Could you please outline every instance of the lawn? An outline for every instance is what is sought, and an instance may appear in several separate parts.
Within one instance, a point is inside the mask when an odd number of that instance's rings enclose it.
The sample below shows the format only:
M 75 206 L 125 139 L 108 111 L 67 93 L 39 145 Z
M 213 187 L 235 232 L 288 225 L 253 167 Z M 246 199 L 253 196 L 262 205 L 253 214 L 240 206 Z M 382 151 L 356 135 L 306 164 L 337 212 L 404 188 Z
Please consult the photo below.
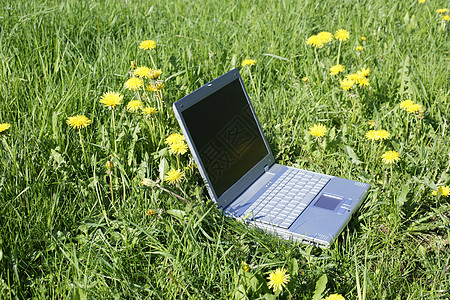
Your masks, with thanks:
M 0 13 L 0 299 L 310 299 L 447 299 L 450 292 L 450 187 L 449 12 L 446 1 L 401 0 L 309 1 L 268 0 L 192 1 L 9 1 L 1 0 Z M 369 183 L 372 189 L 361 208 L 330 249 L 322 249 L 279 238 L 224 216 L 210 199 L 185 143 L 171 108 L 172 103 L 234 67 L 238 67 L 277 163 Z M 278 269 L 287 283 L 275 291 L 267 284 Z M 310 129 L 315 125 L 321 126 L 317 132 Z

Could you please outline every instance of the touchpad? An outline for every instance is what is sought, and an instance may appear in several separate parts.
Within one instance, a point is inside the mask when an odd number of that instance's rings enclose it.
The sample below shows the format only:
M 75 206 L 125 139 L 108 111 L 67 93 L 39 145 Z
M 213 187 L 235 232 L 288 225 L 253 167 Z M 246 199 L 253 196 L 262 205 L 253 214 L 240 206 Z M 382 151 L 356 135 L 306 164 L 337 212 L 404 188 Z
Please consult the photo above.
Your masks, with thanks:
M 320 198 L 318 199 L 314 205 L 315 206 L 326 209 L 331 210 L 335 210 L 337 206 L 338 206 L 342 199 L 337 197 L 330 196 L 325 194 L 322 194 Z

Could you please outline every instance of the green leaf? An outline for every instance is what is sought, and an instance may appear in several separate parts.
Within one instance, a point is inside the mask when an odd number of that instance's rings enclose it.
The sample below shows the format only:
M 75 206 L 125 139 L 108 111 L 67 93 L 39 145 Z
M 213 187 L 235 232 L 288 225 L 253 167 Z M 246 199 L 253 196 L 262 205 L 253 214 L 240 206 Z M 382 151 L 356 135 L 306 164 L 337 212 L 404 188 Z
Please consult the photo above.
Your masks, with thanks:
M 410 189 L 409 188 L 409 182 L 402 186 L 402 189 L 399 195 L 396 200 L 398 207 L 402 207 L 406 201 L 407 199 L 407 195 Z
M 169 165 L 166 159 L 167 158 L 162 158 L 159 165 L 159 177 L 161 181 L 164 181 L 164 177 L 166 173 L 169 169 Z
M 292 257 L 291 264 L 290 272 L 292 276 L 297 276 L 298 274 L 298 263 L 297 259 L 293 258 Z
M 346 146 L 346 149 L 348 154 L 351 159 L 352 163 L 357 165 L 362 163 L 357 156 L 352 148 L 348 146 Z
M 315 300 L 320 300 L 324 291 L 325 291 L 326 286 L 327 282 L 327 278 L 326 274 L 323 274 L 316 283 L 316 285 L 313 297 L 312 299 Z
M 179 210 L 173 209 L 172 210 L 168 210 L 167 213 L 180 220 L 184 220 L 184 218 L 186 214 L 183 210 Z

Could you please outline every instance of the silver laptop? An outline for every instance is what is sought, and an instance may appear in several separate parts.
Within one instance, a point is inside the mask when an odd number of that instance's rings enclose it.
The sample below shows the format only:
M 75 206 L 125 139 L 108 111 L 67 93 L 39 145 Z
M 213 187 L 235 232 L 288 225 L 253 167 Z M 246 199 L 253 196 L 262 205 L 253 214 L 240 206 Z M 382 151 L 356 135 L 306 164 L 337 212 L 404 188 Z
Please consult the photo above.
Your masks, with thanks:
M 368 184 L 281 165 L 275 163 L 274 158 L 260 126 L 238 70 L 235 69 L 210 82 L 173 104 L 174 112 L 211 197 L 225 214 L 244 221 L 289 240 L 296 240 L 322 247 L 328 247 L 336 238 L 362 203 L 369 189 Z

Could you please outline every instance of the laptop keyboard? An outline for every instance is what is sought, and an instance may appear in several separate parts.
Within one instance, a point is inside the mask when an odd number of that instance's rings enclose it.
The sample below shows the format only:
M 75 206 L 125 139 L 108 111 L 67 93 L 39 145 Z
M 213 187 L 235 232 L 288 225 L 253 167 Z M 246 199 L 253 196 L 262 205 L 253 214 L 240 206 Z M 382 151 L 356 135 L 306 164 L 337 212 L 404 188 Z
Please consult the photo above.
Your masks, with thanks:
M 326 184 L 330 180 L 330 176 L 315 173 L 300 169 L 288 168 L 286 172 L 281 175 L 246 211 L 253 212 L 253 218 L 257 221 L 264 223 L 281 227 L 287 229 L 303 211 Z

